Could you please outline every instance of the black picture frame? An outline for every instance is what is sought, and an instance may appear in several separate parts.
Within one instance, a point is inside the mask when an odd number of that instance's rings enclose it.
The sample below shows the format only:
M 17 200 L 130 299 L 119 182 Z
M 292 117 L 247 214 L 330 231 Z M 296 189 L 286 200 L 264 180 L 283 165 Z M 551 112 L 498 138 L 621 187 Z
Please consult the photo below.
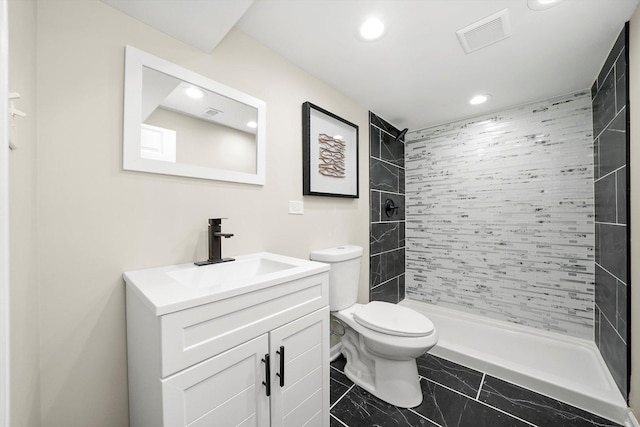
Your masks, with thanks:
M 309 102 L 304 102 L 302 106 L 303 154 L 303 195 L 325 196 L 349 198 L 359 198 L 359 127 L 352 123 L 332 113 Z

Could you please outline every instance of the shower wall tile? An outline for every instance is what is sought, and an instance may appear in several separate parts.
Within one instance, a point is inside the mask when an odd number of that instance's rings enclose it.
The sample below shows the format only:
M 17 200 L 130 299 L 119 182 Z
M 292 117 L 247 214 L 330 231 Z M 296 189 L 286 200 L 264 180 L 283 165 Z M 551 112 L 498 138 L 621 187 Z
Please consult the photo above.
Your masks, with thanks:
M 616 324 L 618 299 L 617 296 L 617 291 L 618 283 L 617 279 L 599 266 L 596 265 L 596 269 L 595 280 L 598 285 L 595 289 L 595 301 L 601 312 L 612 324 Z
M 404 146 L 402 142 L 397 141 L 387 133 L 383 133 L 381 148 L 381 159 L 399 166 L 404 166 Z
M 629 276 L 629 229 L 627 225 L 628 201 L 628 160 L 627 156 L 629 148 L 628 97 L 628 60 L 627 37 L 628 27 L 624 26 L 597 80 L 597 91 L 594 97 L 593 122 L 603 127 L 596 140 L 599 152 L 594 161 L 594 166 L 600 173 L 595 174 L 594 191 L 596 203 L 596 246 L 597 250 L 595 283 L 596 309 L 600 314 L 599 329 L 596 334 L 596 343 L 622 394 L 626 399 L 628 395 L 628 373 L 626 361 L 628 356 L 628 321 L 627 317 Z
M 615 85 L 615 73 L 611 70 L 604 81 L 593 101 L 593 120 L 594 136 L 599 136 L 602 131 L 616 115 L 616 109 L 615 98 L 616 94 Z
M 621 224 L 627 224 L 627 210 L 629 206 L 627 202 L 627 192 L 628 190 L 626 174 L 627 170 L 626 167 L 616 172 L 616 178 L 617 182 L 616 195 L 617 200 L 616 201 L 617 206 L 616 209 L 617 219 L 616 223 Z
M 595 182 L 595 189 L 594 193 L 595 199 L 595 219 L 597 222 L 616 223 L 617 219 L 616 187 L 617 183 L 616 174 L 609 174 L 609 175 Z
M 370 297 L 371 301 L 381 301 L 385 302 L 396 303 L 400 300 L 399 297 L 399 277 L 395 277 L 382 284 L 375 287 L 371 288 L 370 293 Z
M 406 293 L 408 297 L 520 324 L 589 339 L 593 338 L 594 256 L 593 142 L 590 92 L 584 91 L 479 117 L 412 132 L 407 135 L 406 158 Z
M 396 303 L 404 298 L 405 272 L 405 181 L 404 158 L 404 141 L 395 141 L 399 131 L 392 125 L 370 111 L 370 205 L 371 219 L 370 228 L 370 301 L 376 300 Z M 388 217 L 385 211 L 385 204 L 390 198 L 399 209 Z
M 599 144 L 599 158 L 594 162 L 598 167 L 599 173 L 598 177 L 603 177 L 612 172 L 626 165 L 626 136 L 627 116 L 626 109 L 617 115 L 615 119 L 605 128 L 598 138 Z
M 627 360 L 628 354 L 627 349 L 627 345 L 611 323 L 604 317 L 601 318 L 599 348 L 604 360 L 616 383 L 621 390 L 627 390 L 628 373 L 627 368 Z
M 627 227 L 623 225 L 611 224 L 605 224 L 603 223 L 599 225 L 600 234 L 599 238 L 600 252 L 600 265 L 623 282 L 628 283 L 627 273 L 628 271 L 627 266 L 628 262 L 627 257 L 627 247 L 628 243 L 627 236 Z

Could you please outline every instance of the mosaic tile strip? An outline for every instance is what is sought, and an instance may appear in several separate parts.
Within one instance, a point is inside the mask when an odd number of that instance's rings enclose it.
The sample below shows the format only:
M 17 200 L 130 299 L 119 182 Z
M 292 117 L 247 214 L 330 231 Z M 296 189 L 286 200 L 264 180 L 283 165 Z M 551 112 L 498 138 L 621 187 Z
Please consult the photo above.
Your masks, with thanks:
M 406 293 L 408 297 L 499 319 L 583 338 L 593 338 L 594 262 L 593 147 L 590 91 L 584 91 L 514 108 L 489 115 L 411 132 L 407 137 L 405 165 L 406 183 Z

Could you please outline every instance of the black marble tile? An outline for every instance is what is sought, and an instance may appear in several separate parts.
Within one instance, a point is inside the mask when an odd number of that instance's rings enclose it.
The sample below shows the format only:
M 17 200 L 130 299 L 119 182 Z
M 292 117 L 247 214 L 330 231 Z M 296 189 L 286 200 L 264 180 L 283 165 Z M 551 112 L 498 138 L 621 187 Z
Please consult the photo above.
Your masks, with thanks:
M 331 368 L 330 371 L 330 405 L 332 405 L 337 401 L 353 386 L 353 382 L 341 371 L 337 369 Z
M 380 150 L 381 142 L 380 129 L 371 125 L 370 126 L 370 156 L 373 157 L 380 158 Z
M 618 115 L 602 133 L 598 139 L 598 143 L 599 151 L 598 155 L 599 175 L 601 177 L 625 165 L 627 161 L 626 156 L 627 137 L 626 130 L 626 123 L 627 111 L 625 110 Z
M 594 329 L 594 340 L 597 346 L 600 347 L 600 330 L 601 316 L 600 311 L 596 304 L 594 311 L 595 322 Z
M 381 221 L 404 221 L 406 217 L 405 206 L 405 197 L 404 195 L 381 192 L 380 197 L 380 201 Z M 394 204 L 398 209 L 390 214 L 392 216 L 387 216 L 385 209 L 386 203 L 388 199 L 392 200 Z
M 472 369 L 444 359 L 431 355 L 428 353 L 416 359 L 419 374 L 424 377 L 459 392 L 474 398 L 477 396 L 478 391 L 483 375 L 482 373 Z
M 627 191 L 628 191 L 626 175 L 627 171 L 626 166 L 616 172 L 617 200 L 617 223 L 622 224 L 627 224 Z
M 399 193 L 404 194 L 406 193 L 405 186 L 406 179 L 405 178 L 405 170 L 403 169 L 399 169 Z
M 600 351 L 606 364 L 609 369 L 616 384 L 625 398 L 627 397 L 627 346 L 615 330 L 614 326 L 609 323 L 606 319 L 602 318 L 600 326 Z
M 600 257 L 600 224 L 596 223 L 594 227 L 594 244 L 595 260 L 596 264 L 601 262 Z
M 380 199 L 380 192 L 371 190 L 370 193 L 370 222 L 376 222 L 380 221 L 380 206 L 381 208 Z
M 378 283 L 382 283 L 402 274 L 405 272 L 405 248 L 400 249 L 384 253 L 380 255 L 380 277 L 381 281 Z
M 399 166 L 404 168 L 404 142 L 396 141 L 395 137 L 383 132 L 382 134 L 381 153 L 380 157 L 382 159 Z
M 395 303 L 399 302 L 398 285 L 398 277 L 392 279 L 387 282 L 370 289 L 370 301 L 382 301 L 396 304 Z
M 625 46 L 626 40 L 626 27 L 627 26 L 623 27 L 616 40 L 600 72 L 598 77 L 599 87 L 602 86 L 602 82 L 605 80 L 607 75 L 613 66 L 616 60 L 619 56 Z
M 370 289 L 378 285 L 383 282 L 382 277 L 382 255 L 375 255 L 370 257 Z
M 617 315 L 617 282 L 616 278 L 610 275 L 607 271 L 603 270 L 600 266 L 596 265 L 595 268 L 595 301 L 600 311 L 608 318 L 610 322 L 615 323 Z
M 616 179 L 615 174 L 610 174 L 605 177 L 597 181 L 594 186 L 595 208 L 595 219 L 597 222 L 616 223 L 617 218 L 616 211 L 617 207 L 616 198 Z
M 627 104 L 627 67 L 626 48 L 621 54 L 618 59 L 615 66 L 616 74 L 616 111 L 618 112 L 622 110 Z
M 359 387 L 353 387 L 331 410 L 331 414 L 349 427 L 397 427 L 401 426 L 412 427 L 436 427 L 437 425 L 408 409 L 399 408 L 389 404 L 377 398 Z
M 623 225 L 618 225 L 600 224 L 599 242 L 600 248 L 600 265 L 605 269 L 624 282 L 628 284 L 627 269 L 627 227 Z
M 593 110 L 592 108 L 594 137 L 598 137 L 602 131 L 614 117 L 616 112 L 615 103 L 615 74 L 611 71 L 602 84 L 597 95 L 596 96 L 593 101 Z M 602 146 L 601 148 L 601 155 L 602 153 Z
M 595 96 L 596 96 L 597 92 L 597 86 L 598 82 L 596 77 L 596 82 L 595 80 L 591 87 L 591 95 L 592 101 Z
M 618 424 L 572 406 L 490 376 L 486 376 L 482 388 L 479 399 L 492 406 L 503 410 L 537 426 L 585 427 L 590 426 L 620 426 Z
M 398 300 L 401 301 L 405 299 L 405 287 L 406 289 L 405 282 L 405 274 L 401 274 L 403 275 L 398 276 Z
M 346 359 L 343 355 L 339 355 L 336 359 L 331 362 L 331 367 L 341 372 L 344 372 L 344 368 L 346 364 Z
M 406 221 L 401 221 L 403 222 L 399 222 L 398 237 L 399 241 L 398 242 L 399 247 L 404 247 L 406 244 Z
M 600 139 L 596 138 L 594 140 L 593 147 L 594 165 L 593 169 L 594 173 L 594 180 L 598 179 L 600 177 L 599 170 L 600 169 L 599 162 L 599 140 Z
M 529 425 L 502 412 L 427 380 L 421 380 L 422 391 L 424 396 L 422 404 L 413 410 L 444 427 L 452 426 L 461 427 L 530 427 Z
M 330 427 L 345 427 L 345 425 L 332 415 L 330 417 Z
M 370 157 L 370 189 L 392 192 L 398 192 L 399 186 L 399 168 L 391 164 Z
M 399 233 L 400 223 L 396 222 L 388 222 L 386 223 L 379 223 L 371 224 L 370 237 L 370 252 L 372 255 L 400 248 L 399 247 Z
M 390 134 L 395 138 L 396 138 L 399 133 L 398 129 L 397 129 L 392 125 L 385 120 L 378 116 L 374 112 L 369 111 L 370 124 L 375 126 Z
M 624 341 L 628 343 L 628 318 L 627 314 L 628 304 L 628 300 L 627 285 L 617 280 L 617 314 L 616 327 L 619 334 L 623 339 Z

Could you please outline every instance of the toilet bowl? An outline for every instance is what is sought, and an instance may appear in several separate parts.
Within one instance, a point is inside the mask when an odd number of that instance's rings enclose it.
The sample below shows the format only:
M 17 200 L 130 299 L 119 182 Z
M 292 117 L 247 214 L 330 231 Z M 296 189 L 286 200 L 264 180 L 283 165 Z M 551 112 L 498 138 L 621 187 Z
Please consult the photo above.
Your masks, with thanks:
M 333 332 L 340 336 L 342 351 L 346 358 L 345 374 L 355 383 L 377 397 L 396 406 L 408 408 L 418 406 L 422 401 L 422 393 L 415 359 L 429 350 L 437 343 L 438 335 L 431 321 L 423 315 L 408 308 L 385 302 L 374 301 L 367 304 L 356 303 L 360 263 L 362 247 L 346 245 L 338 247 L 312 252 L 310 258 L 315 261 L 324 262 L 331 264 L 329 284 L 329 294 L 331 314 L 334 321 Z

